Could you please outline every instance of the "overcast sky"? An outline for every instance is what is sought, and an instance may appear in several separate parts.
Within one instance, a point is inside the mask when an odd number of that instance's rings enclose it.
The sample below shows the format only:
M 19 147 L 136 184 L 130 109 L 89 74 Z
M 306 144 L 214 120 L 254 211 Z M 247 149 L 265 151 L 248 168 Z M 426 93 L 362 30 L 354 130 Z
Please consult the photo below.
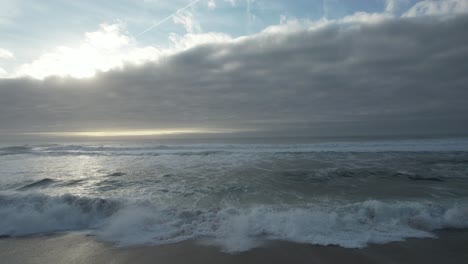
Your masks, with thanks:
M 302 0 L 298 1 L 262 0 L 170 0 L 66 1 L 0 0 L 0 133 L 15 133 L 150 130 L 199 131 L 243 133 L 259 135 L 319 136 L 468 134 L 468 0 L 413 1 L 407 0 Z

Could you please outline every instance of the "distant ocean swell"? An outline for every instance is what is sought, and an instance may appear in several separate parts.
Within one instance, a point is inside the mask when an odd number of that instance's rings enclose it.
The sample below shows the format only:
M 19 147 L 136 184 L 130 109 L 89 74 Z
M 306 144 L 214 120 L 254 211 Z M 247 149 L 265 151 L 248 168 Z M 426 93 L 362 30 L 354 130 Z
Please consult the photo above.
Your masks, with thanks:
M 200 209 L 196 208 L 156 208 L 149 200 L 124 200 L 80 197 L 72 195 L 51 196 L 43 194 L 0 194 L 0 236 L 15 236 L 66 231 L 89 231 L 99 239 L 123 246 L 131 245 L 172 243 L 189 239 L 201 239 L 219 246 L 228 252 L 240 252 L 256 247 L 269 240 L 282 240 L 319 245 L 335 245 L 350 248 L 364 247 L 370 243 L 384 243 L 411 238 L 434 237 L 433 230 L 449 228 L 468 228 L 468 201 L 461 199 L 442 204 L 420 201 L 388 201 L 368 200 L 362 202 L 299 206 L 252 205 L 244 208 L 233 207 Z
M 407 140 L 391 141 L 346 142 L 330 143 L 296 144 L 179 144 L 166 145 L 160 144 L 122 145 L 84 145 L 62 144 L 29 145 L 9 146 L 0 146 L 0 156 L 28 154 L 33 155 L 100 155 L 107 156 L 130 155 L 149 155 L 171 154 L 180 155 L 199 155 L 241 153 L 300 153 L 323 152 L 374 152 L 397 151 L 407 152 L 422 151 L 468 151 L 468 139 L 462 138 L 458 139 Z

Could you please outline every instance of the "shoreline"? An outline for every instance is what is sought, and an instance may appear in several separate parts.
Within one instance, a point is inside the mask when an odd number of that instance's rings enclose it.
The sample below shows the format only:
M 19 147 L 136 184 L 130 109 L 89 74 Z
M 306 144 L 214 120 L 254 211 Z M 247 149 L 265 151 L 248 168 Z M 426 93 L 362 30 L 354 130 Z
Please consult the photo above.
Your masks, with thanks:
M 220 248 L 195 241 L 185 241 L 172 244 L 153 246 L 116 247 L 109 243 L 96 241 L 94 237 L 80 233 L 71 233 L 48 235 L 39 235 L 15 238 L 0 238 L 0 258 L 3 263 L 84 263 L 113 263 L 117 264 L 132 263 L 173 263 L 177 264 L 188 263 L 292 263 L 319 263 L 323 264 L 346 263 L 425 263 L 462 263 L 468 259 L 468 251 L 466 247 L 468 243 L 468 229 L 460 230 L 443 230 L 436 232 L 438 238 L 432 239 L 409 239 L 405 241 L 385 244 L 373 244 L 363 249 L 352 249 L 335 246 L 319 246 L 279 241 L 270 242 L 258 248 L 234 254 L 222 252 Z

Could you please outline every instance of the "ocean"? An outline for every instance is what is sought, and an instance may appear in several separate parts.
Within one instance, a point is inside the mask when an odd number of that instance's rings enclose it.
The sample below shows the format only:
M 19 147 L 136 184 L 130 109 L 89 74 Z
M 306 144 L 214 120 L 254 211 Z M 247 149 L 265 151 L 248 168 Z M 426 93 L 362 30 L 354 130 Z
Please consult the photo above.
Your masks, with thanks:
M 0 148 L 0 236 L 9 237 L 70 232 L 85 232 L 100 241 L 110 242 L 117 246 L 158 245 L 193 240 L 217 246 L 224 252 L 233 253 L 246 251 L 261 246 L 270 241 L 286 241 L 317 245 L 331 245 L 348 248 L 362 248 L 372 244 L 381 244 L 413 238 L 436 238 L 436 231 L 444 229 L 459 230 L 468 228 L 468 138 L 452 138 L 445 139 L 344 140 L 303 143 L 162 143 L 155 140 L 135 143 L 123 142 L 105 142 L 2 144 Z

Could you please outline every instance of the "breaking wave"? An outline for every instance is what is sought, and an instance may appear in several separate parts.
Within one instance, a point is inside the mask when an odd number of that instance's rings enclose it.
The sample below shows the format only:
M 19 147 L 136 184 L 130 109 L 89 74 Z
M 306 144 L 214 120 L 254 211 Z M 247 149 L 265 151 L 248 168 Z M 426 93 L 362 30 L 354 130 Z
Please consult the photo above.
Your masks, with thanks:
M 21 154 L 29 153 L 31 152 L 33 148 L 28 146 L 9 146 L 7 147 L 0 147 L 0 156 L 6 155 Z
M 82 197 L 70 195 L 54 196 L 38 194 L 14 194 L 0 195 L 0 236 L 14 236 L 65 231 L 89 231 L 101 240 L 109 241 L 121 246 L 145 244 L 165 244 L 190 239 L 202 239 L 219 246 L 228 252 L 240 252 L 256 247 L 269 240 L 282 240 L 319 245 L 334 245 L 350 248 L 364 247 L 370 243 L 384 243 L 411 238 L 434 237 L 433 230 L 448 228 L 468 228 L 468 203 L 460 200 L 445 204 L 417 201 L 385 201 L 371 200 L 348 204 L 293 206 L 275 206 L 257 205 L 244 208 L 233 207 L 217 208 L 159 208 L 149 201 L 136 201 Z

